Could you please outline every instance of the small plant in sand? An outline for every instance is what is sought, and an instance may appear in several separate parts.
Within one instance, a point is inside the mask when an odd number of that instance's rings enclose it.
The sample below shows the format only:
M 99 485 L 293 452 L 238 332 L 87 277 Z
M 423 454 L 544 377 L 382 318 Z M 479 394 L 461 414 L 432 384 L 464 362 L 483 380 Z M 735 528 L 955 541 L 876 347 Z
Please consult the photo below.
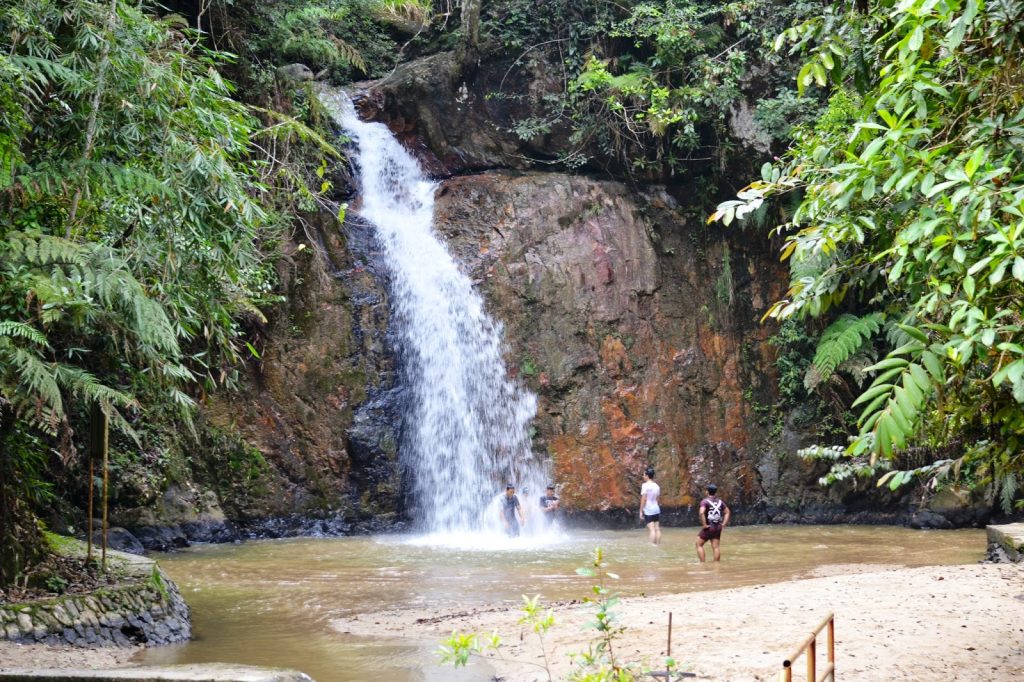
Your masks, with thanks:
M 617 580 L 619 575 L 608 571 L 602 548 L 595 548 L 590 565 L 576 569 L 577 574 L 597 579 L 585 601 L 595 607 L 594 618 L 584 626 L 597 632 L 596 636 L 590 641 L 586 651 L 570 654 L 574 665 L 566 678 L 567 682 L 635 682 L 650 672 L 635 662 L 623 662 L 615 655 L 615 641 L 625 631 L 625 627 L 618 624 L 613 608 L 619 601 L 618 595 L 610 591 L 606 584 L 608 580 Z M 439 654 L 442 664 L 451 664 L 457 667 L 466 666 L 471 657 L 505 660 L 500 656 L 501 638 L 496 632 L 488 635 L 464 634 L 454 630 L 450 637 L 443 641 Z M 529 626 L 539 638 L 543 664 L 519 661 L 545 669 L 549 681 L 553 680 L 545 636 L 555 623 L 554 610 L 542 608 L 539 595 L 530 598 L 523 595 L 523 615 L 517 623 Z M 671 679 L 678 664 L 670 657 L 665 659 L 666 672 Z

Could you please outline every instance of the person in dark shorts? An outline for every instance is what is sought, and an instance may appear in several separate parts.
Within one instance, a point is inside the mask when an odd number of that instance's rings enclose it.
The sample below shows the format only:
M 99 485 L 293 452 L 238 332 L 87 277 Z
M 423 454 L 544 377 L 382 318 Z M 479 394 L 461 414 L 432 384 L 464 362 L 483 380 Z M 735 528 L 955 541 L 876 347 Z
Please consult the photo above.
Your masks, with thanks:
M 545 521 L 545 525 L 549 526 L 554 522 L 559 504 L 559 499 L 555 494 L 555 488 L 554 484 L 549 484 L 544 495 L 540 498 L 539 502 L 543 517 Z
M 654 480 L 655 471 L 653 467 L 648 467 L 644 473 L 644 481 L 641 488 L 640 505 L 640 518 L 648 526 L 650 542 L 655 545 L 659 545 L 661 540 L 660 521 L 660 507 L 658 501 L 660 494 L 660 487 Z
M 700 522 L 702 527 L 696 541 L 697 554 L 701 563 L 705 562 L 705 555 L 704 544 L 708 541 L 712 543 L 714 561 L 721 561 L 720 546 L 720 539 L 722 531 L 729 523 L 731 516 L 731 511 L 722 499 L 717 496 L 717 486 L 710 483 L 707 487 L 708 496 L 701 501 L 699 509 Z
M 506 534 L 510 537 L 518 537 L 520 533 L 520 527 L 526 523 L 521 504 L 515 493 L 515 487 L 511 482 L 506 485 L 505 495 L 501 500 L 501 517 Z

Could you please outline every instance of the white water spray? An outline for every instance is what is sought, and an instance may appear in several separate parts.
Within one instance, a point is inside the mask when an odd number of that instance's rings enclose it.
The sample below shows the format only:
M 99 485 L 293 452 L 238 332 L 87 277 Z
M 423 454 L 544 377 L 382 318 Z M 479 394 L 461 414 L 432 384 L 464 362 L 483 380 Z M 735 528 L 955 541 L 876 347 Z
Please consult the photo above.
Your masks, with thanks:
M 345 94 L 326 90 L 320 97 L 355 145 L 352 154 L 361 185 L 361 206 L 356 213 L 375 227 L 391 276 L 392 322 L 401 333 L 400 356 L 403 375 L 411 393 L 411 406 L 405 417 L 400 456 L 410 471 L 417 506 L 415 522 L 438 539 L 448 536 L 459 545 L 471 538 L 501 538 L 499 498 L 507 480 L 515 484 L 527 518 L 524 536 L 546 535 L 538 501 L 545 486 L 544 466 L 532 455 L 528 427 L 536 411 L 536 398 L 508 376 L 502 357 L 502 326 L 486 314 L 482 300 L 433 231 L 434 183 L 428 180 L 417 162 L 383 124 L 360 121 L 350 100 Z

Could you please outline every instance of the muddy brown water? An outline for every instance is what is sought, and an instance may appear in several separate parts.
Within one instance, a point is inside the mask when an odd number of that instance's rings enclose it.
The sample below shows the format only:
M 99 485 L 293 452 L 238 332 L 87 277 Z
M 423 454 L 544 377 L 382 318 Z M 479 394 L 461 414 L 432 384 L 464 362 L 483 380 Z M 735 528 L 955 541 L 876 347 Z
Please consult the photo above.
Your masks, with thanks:
M 984 530 L 916 531 L 904 528 L 851 526 L 757 526 L 728 528 L 722 542 L 723 562 L 714 572 L 697 563 L 693 545 L 695 528 L 664 528 L 662 546 L 653 549 L 646 541 L 646 531 L 572 531 L 540 541 L 508 548 L 501 539 L 428 539 L 400 535 L 319 539 L 294 539 L 202 546 L 158 557 L 162 567 L 177 583 L 193 611 L 194 639 L 187 644 L 146 650 L 136 662 L 148 664 L 190 663 L 214 661 L 297 668 L 320 682 L 490 680 L 492 671 L 483 663 L 461 671 L 440 667 L 435 654 L 440 642 L 385 641 L 340 634 L 329 626 L 333 618 L 357 615 L 365 618 L 380 610 L 407 607 L 427 611 L 491 604 L 517 606 L 523 594 L 539 594 L 546 602 L 584 597 L 592 581 L 576 574 L 575 569 L 588 564 L 593 548 L 602 546 L 610 569 L 621 577 L 611 585 L 622 596 L 718 589 L 812 577 L 853 564 L 885 564 L 911 567 L 971 563 L 984 558 Z

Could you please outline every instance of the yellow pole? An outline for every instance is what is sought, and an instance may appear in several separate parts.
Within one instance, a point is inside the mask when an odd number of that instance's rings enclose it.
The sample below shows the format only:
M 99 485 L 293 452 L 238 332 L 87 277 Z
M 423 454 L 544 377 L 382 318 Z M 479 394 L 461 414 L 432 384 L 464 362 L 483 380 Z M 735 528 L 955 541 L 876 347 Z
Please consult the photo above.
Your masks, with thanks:
M 816 682 L 816 638 L 812 638 L 810 642 L 806 653 L 807 657 L 807 678 L 809 682 Z
M 107 534 L 108 528 L 109 451 L 109 442 L 108 419 L 107 415 L 97 403 L 94 407 L 97 417 L 97 441 L 102 457 L 103 478 L 102 505 L 101 567 L 104 572 L 106 571 Z

